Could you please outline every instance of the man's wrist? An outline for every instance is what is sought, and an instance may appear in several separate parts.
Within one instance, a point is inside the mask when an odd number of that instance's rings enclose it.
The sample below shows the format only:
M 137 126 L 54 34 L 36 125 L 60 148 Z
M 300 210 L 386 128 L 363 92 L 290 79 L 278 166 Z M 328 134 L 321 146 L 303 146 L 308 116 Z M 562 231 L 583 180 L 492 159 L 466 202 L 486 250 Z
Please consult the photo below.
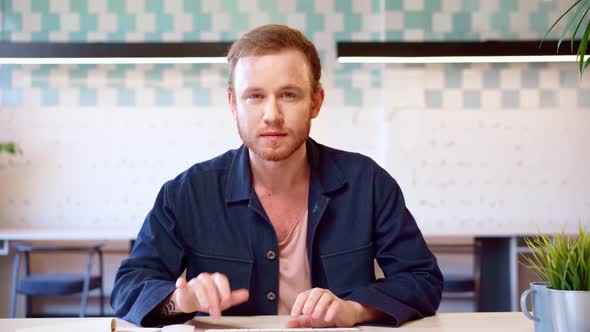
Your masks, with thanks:
M 387 315 L 380 311 L 364 305 L 360 303 L 353 301 L 348 301 L 351 305 L 354 310 L 355 316 L 355 325 L 367 322 L 372 322 L 381 321 L 386 319 Z
M 175 291 L 166 297 L 158 306 L 154 311 L 157 312 L 160 317 L 168 317 L 178 315 L 184 313 L 178 309 L 175 301 L 174 301 L 176 289 Z

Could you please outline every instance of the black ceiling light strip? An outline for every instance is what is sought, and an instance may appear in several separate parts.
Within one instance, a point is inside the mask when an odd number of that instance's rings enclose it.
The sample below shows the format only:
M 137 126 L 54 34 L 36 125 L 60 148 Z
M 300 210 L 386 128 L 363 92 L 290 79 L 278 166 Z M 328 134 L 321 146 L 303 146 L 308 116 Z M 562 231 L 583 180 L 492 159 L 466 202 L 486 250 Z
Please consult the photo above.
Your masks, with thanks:
M 339 58 L 344 57 L 394 57 L 398 58 L 433 57 L 504 57 L 571 55 L 575 55 L 580 41 L 574 41 L 574 52 L 571 51 L 570 42 L 563 42 L 558 52 L 557 49 L 558 41 L 550 40 L 541 42 L 537 40 L 531 40 L 529 41 L 484 41 L 480 42 L 476 41 L 446 42 L 337 42 L 337 54 Z
M 4 59 L 10 58 L 37 59 L 43 63 L 43 59 L 56 58 L 76 58 L 80 59 L 89 58 L 199 58 L 203 57 L 214 58 L 222 58 L 226 57 L 228 51 L 231 46 L 232 42 L 178 42 L 156 43 L 89 43 L 57 42 L 0 42 L 0 62 Z

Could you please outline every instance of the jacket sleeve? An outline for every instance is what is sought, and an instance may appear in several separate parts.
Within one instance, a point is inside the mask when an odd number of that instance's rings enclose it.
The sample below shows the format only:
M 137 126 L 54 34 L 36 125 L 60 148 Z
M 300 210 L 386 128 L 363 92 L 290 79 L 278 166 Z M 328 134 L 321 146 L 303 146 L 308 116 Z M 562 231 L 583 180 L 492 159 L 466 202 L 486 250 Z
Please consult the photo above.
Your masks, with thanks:
M 374 184 L 374 232 L 376 248 L 375 255 L 385 277 L 368 286 L 354 289 L 345 298 L 365 305 L 383 312 L 390 316 L 392 324 L 398 326 L 407 321 L 435 314 L 441 300 L 443 278 L 435 257 L 428 248 L 420 231 L 412 215 L 406 207 L 402 192 L 396 181 L 378 166 L 377 174 Z
M 169 324 L 190 320 L 194 315 L 179 315 L 169 319 L 158 321 L 153 320 L 153 315 L 148 315 L 156 306 L 175 290 L 175 282 L 185 269 L 185 253 L 178 232 L 174 211 L 168 193 L 169 182 L 164 185 L 158 195 L 154 206 L 147 216 L 137 237 L 130 256 L 122 262 L 116 274 L 114 286 L 110 300 L 116 316 L 137 325 L 146 326 Z

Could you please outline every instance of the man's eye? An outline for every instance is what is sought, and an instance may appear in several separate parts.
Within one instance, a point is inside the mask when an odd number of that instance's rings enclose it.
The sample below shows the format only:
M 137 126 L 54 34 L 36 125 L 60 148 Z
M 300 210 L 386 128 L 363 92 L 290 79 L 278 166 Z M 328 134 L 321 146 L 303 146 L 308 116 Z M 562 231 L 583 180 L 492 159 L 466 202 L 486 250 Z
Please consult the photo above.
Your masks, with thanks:
M 261 99 L 262 97 L 262 95 L 260 94 L 253 94 L 249 96 L 249 99 Z
M 289 98 L 295 98 L 297 96 L 296 93 L 292 92 L 284 92 L 283 95 L 284 97 Z

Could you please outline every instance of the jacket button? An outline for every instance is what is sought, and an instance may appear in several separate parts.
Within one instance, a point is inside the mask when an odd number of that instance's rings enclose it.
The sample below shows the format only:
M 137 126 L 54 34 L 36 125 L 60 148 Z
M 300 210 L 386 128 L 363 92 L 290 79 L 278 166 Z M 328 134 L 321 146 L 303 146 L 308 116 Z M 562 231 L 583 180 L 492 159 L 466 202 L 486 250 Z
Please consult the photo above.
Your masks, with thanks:
M 276 256 L 275 252 L 271 250 L 269 250 L 266 255 L 268 260 L 274 260 Z
M 276 298 L 276 294 L 273 292 L 268 292 L 266 296 L 269 301 L 274 301 Z

